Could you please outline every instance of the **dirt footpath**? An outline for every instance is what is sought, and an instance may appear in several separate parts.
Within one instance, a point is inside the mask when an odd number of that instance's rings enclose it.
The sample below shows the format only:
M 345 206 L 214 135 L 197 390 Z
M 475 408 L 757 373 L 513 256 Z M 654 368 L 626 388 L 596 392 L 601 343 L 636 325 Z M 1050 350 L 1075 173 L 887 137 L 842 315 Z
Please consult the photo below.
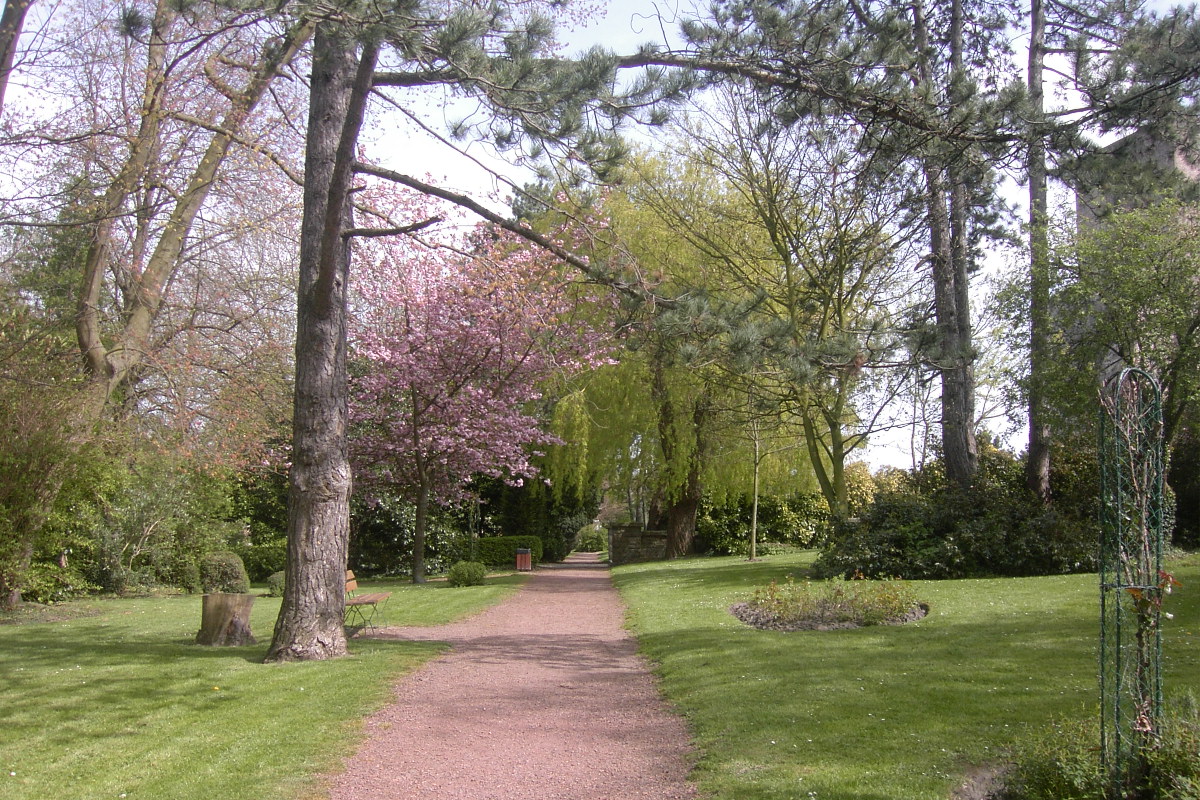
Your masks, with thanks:
M 574 554 L 565 564 L 540 567 L 524 588 L 498 606 L 462 622 L 435 628 L 388 628 L 382 635 L 399 638 L 446 641 L 453 649 L 398 683 L 395 702 L 371 717 L 366 724 L 367 739 L 347 764 L 344 772 L 331 778 L 330 800 L 388 800 L 404 798 L 451 800 L 610 800 L 695 798 L 696 792 L 686 779 L 690 763 L 687 732 L 682 720 L 668 711 L 631 636 L 622 628 L 624 610 L 605 567 L 591 554 Z

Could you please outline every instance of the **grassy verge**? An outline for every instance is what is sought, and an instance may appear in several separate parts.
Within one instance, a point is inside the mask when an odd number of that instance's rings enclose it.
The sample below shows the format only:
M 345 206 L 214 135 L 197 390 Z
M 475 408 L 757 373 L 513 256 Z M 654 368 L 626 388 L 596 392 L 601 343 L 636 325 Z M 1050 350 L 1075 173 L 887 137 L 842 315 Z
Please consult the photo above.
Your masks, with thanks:
M 250 623 L 260 645 L 237 648 L 203 648 L 190 644 L 200 623 L 200 597 L 97 600 L 68 604 L 0 628 L 0 796 L 9 800 L 136 798 L 175 800 L 265 800 L 306 796 L 353 746 L 362 718 L 387 701 L 392 680 L 440 652 L 439 644 L 352 639 L 350 658 L 329 662 L 266 666 L 262 664 L 280 600 L 258 597 Z M 451 589 L 435 582 L 421 587 L 370 582 L 366 588 L 395 592 L 382 614 L 384 625 L 436 625 L 483 609 L 517 588 L 521 578 L 496 578 L 486 586 Z
M 755 587 L 804 570 L 812 555 L 778 555 L 752 565 L 738 558 L 684 560 L 666 564 L 632 565 L 615 569 L 616 582 L 630 608 L 630 621 L 644 652 L 657 664 L 664 690 L 687 719 L 702 755 L 694 777 L 713 797 L 743 800 L 944 800 L 970 768 L 1003 761 L 1006 748 L 1058 716 L 1090 713 L 1097 702 L 1098 589 L 1095 575 L 913 583 L 918 598 L 932 607 L 928 618 L 902 626 L 833 631 L 770 632 L 747 628 L 727 613 L 728 605 L 746 599 Z M 1166 601 L 1175 618 L 1166 625 L 1166 694 L 1200 689 L 1200 558 L 1192 557 L 1171 565 L 1184 586 Z
M 363 580 L 359 582 L 360 592 L 390 591 L 392 595 L 384 606 L 380 608 L 372 623 L 378 626 L 427 626 L 444 624 L 479 612 L 499 602 L 519 588 L 528 578 L 528 574 L 513 573 L 488 576 L 485 585 L 469 587 L 451 587 L 442 579 L 436 579 L 421 585 L 415 585 L 407 580 Z

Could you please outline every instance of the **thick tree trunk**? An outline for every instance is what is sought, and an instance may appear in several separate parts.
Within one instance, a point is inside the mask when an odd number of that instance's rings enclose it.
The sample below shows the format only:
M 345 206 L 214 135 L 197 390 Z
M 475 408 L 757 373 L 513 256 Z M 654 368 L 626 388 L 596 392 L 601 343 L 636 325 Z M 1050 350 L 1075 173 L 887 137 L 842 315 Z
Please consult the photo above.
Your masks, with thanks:
M 936 168 L 927 168 L 929 191 L 932 273 L 934 288 L 934 305 L 939 343 L 935 357 L 941 380 L 942 442 L 947 478 L 956 485 L 967 488 L 973 482 L 978 464 L 977 448 L 974 434 L 974 388 L 969 321 L 964 325 L 960 317 L 969 312 L 960 306 L 961 293 L 955 267 L 951 219 L 947 207 L 944 175 Z
M 694 542 L 696 521 L 703 491 L 701 473 L 706 455 L 706 443 L 705 439 L 709 401 L 702 390 L 691 402 L 691 419 L 686 422 L 679 419 L 680 411 L 667 384 L 665 358 L 658 354 L 652 365 L 652 394 L 657 404 L 657 425 L 659 432 L 659 444 L 666 465 L 675 465 L 676 470 L 686 462 L 686 473 L 681 486 L 664 486 L 661 493 L 667 504 L 665 511 L 665 526 L 667 534 L 666 558 L 674 558 L 690 553 Z M 689 450 L 686 443 L 678 440 L 681 426 L 690 423 L 694 438 L 694 449 Z M 657 515 L 652 512 L 649 516 L 653 520 Z
M 352 161 L 376 55 L 373 49 L 357 60 L 355 39 L 331 23 L 321 23 L 314 40 L 297 313 L 296 378 L 285 592 L 267 661 L 328 659 L 347 653 L 343 622 L 345 574 L 348 546 L 351 475 L 346 442 L 347 403 L 346 330 L 349 245 L 342 232 L 349 228 L 349 194 Z
M 695 440 L 695 450 L 690 456 L 685 484 L 667 509 L 667 530 L 666 558 L 676 558 L 691 553 L 695 536 L 698 513 L 703 494 L 702 470 L 707 456 L 706 430 L 708 425 L 709 403 L 707 396 L 701 393 L 693 402 L 691 419 Z
M 22 601 L 22 580 L 28 571 L 31 563 L 33 552 L 33 539 L 28 536 L 15 542 L 11 552 L 0 564 L 0 610 L 9 611 L 16 609 Z
M 698 482 L 693 486 L 690 480 L 688 489 L 668 507 L 666 518 L 667 541 L 666 546 L 666 558 L 671 559 L 680 557 L 691 553 L 695 536 L 696 524 L 701 497 Z
M 234 593 L 209 593 L 202 597 L 202 625 L 196 636 L 196 644 L 212 646 L 239 646 L 257 643 L 250 629 L 249 621 L 255 595 Z
M 942 443 L 947 479 L 965 488 L 973 482 L 978 466 L 977 447 L 974 432 L 974 356 L 969 305 L 966 235 L 967 193 L 959 171 L 952 164 L 960 156 L 942 151 L 926 156 L 923 165 L 927 187 L 934 304 L 938 341 L 935 359 L 941 377 Z M 952 4 L 950 65 L 952 73 L 962 69 L 962 40 L 963 10 L 958 0 Z M 929 38 L 923 5 L 918 2 L 913 7 L 916 44 L 920 52 L 929 53 Z M 917 69 L 921 82 L 930 87 L 935 86 L 935 69 L 924 56 Z M 946 79 L 953 85 L 953 74 Z
M 1031 0 L 1031 32 L 1028 62 L 1028 84 L 1034 129 L 1029 141 L 1027 169 L 1029 186 L 1030 268 L 1030 370 L 1028 390 L 1028 410 L 1029 442 L 1026 466 L 1026 483 L 1029 489 L 1044 502 L 1050 501 L 1050 447 L 1051 433 L 1049 425 L 1046 391 L 1046 375 L 1051 368 L 1049 346 L 1051 274 L 1048 235 L 1048 205 L 1045 139 L 1037 127 L 1043 118 L 1044 105 L 1043 74 L 1045 22 L 1042 0 Z

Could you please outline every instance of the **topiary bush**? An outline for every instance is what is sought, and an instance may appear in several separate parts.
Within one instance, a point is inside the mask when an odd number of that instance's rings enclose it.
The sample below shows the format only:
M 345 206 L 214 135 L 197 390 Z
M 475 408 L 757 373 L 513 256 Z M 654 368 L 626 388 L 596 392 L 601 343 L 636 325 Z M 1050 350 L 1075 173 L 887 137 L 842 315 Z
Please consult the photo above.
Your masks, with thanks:
M 202 589 L 206 593 L 226 592 L 231 593 L 249 593 L 250 583 L 242 560 L 236 553 L 225 551 L 207 554 L 201 561 L 200 568 Z
M 451 566 L 447 575 L 447 581 L 449 585 L 454 587 L 484 585 L 487 568 L 483 563 L 471 561 L 459 561 Z
M 543 543 L 539 536 L 509 536 L 481 537 L 475 540 L 477 560 L 491 567 L 504 568 L 514 568 L 516 561 L 516 551 L 520 548 L 530 549 L 532 564 L 536 566 L 543 558 Z
M 273 597 L 282 597 L 285 589 L 285 571 L 279 571 L 269 575 L 266 581 L 268 588 L 268 596 Z

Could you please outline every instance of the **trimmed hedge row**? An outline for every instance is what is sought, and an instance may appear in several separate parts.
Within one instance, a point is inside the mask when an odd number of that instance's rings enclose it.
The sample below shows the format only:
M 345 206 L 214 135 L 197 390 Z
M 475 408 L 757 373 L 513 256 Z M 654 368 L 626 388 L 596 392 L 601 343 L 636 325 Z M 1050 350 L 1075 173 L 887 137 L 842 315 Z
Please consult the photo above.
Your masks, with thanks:
M 477 550 L 475 559 L 491 567 L 514 568 L 516 561 L 516 552 L 518 548 L 530 549 L 532 565 L 536 565 L 543 559 L 543 543 L 540 537 L 533 535 L 481 537 L 476 540 Z

